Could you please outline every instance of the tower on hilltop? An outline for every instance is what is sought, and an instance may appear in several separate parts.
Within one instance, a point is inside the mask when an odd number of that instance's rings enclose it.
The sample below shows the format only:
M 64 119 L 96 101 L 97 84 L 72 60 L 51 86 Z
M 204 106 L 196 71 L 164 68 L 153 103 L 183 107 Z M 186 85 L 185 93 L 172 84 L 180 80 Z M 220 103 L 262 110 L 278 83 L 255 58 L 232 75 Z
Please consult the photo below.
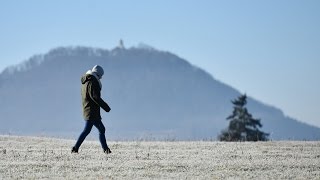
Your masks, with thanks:
M 120 39 L 118 47 L 121 49 L 125 49 L 124 44 L 122 39 Z

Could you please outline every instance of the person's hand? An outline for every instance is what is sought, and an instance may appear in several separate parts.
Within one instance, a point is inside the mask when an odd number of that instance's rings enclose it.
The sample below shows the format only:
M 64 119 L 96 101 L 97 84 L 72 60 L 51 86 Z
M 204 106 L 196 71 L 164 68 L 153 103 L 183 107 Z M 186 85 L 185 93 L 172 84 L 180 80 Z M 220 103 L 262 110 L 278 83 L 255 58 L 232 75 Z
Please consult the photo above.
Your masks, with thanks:
M 107 110 L 106 108 L 106 112 L 110 112 L 111 110 L 110 106 Z

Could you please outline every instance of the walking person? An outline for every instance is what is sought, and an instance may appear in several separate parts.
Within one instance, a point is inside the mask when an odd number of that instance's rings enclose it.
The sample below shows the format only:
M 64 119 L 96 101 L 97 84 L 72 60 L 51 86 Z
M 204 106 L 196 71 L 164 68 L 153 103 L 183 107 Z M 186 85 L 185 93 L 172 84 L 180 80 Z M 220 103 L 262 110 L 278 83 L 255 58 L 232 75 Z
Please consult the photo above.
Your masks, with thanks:
M 96 64 L 92 69 L 86 72 L 81 78 L 82 87 L 81 91 L 82 99 L 83 115 L 85 122 L 85 127 L 83 131 L 80 135 L 76 143 L 72 148 L 71 153 L 78 153 L 79 148 L 86 137 L 90 132 L 94 125 L 99 131 L 99 139 L 104 152 L 104 153 L 108 154 L 112 152 L 111 151 L 108 146 L 106 141 L 105 134 L 105 128 L 101 120 L 102 119 L 100 113 L 100 107 L 108 113 L 111 109 L 107 103 L 101 98 L 101 91 L 102 85 L 100 81 L 104 73 L 104 71 L 102 67 Z

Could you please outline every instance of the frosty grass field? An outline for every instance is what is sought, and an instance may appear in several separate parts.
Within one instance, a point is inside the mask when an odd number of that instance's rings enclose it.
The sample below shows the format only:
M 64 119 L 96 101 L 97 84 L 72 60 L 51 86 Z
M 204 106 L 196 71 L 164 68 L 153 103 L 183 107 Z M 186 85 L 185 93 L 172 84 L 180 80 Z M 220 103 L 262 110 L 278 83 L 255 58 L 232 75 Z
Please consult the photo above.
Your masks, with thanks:
M 39 137 L 0 136 L 0 179 L 320 179 L 320 142 L 288 141 L 260 142 L 253 143 L 245 142 L 235 142 L 231 143 L 221 142 L 205 142 L 201 141 L 195 142 L 147 142 L 141 141 L 119 142 L 108 142 L 113 153 L 109 155 L 104 154 L 101 149 L 98 141 L 85 141 L 80 150 L 79 154 L 70 154 L 70 148 L 76 140 L 69 140 Z

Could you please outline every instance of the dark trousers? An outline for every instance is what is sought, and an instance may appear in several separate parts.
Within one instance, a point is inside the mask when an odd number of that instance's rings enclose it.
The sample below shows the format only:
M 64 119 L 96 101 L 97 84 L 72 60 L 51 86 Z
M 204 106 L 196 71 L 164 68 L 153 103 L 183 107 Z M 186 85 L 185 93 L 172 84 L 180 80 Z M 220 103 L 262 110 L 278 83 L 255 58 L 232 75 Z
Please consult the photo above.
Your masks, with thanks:
M 90 132 L 93 126 L 94 125 L 99 131 L 99 139 L 102 147 L 105 151 L 108 148 L 105 136 L 105 128 L 101 120 L 86 120 L 86 122 L 85 127 L 83 131 L 80 135 L 74 147 L 77 149 L 79 149 L 79 148 L 86 137 Z

